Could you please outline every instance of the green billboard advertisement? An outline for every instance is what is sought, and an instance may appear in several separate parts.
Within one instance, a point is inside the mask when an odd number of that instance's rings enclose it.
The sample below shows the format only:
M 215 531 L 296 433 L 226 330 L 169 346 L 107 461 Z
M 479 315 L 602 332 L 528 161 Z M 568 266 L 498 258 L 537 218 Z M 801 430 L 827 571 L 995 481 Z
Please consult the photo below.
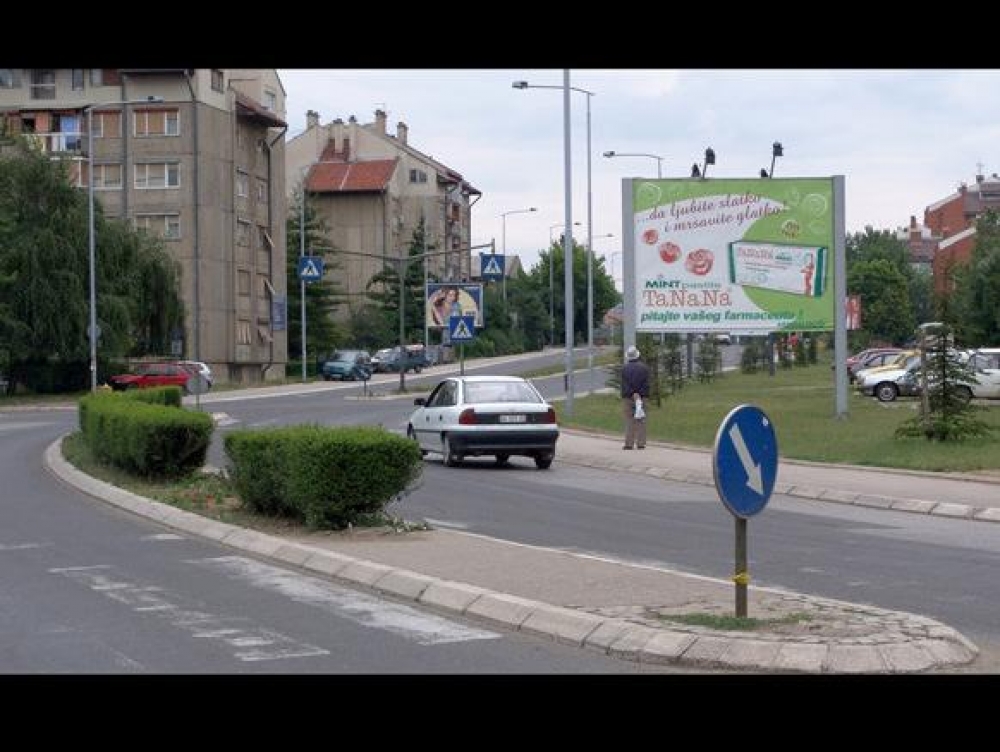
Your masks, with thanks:
M 783 179 L 686 179 L 634 180 L 632 215 L 636 330 L 642 332 L 721 332 L 762 334 L 774 331 L 817 331 L 834 329 L 833 253 L 835 232 L 832 178 L 791 178 Z

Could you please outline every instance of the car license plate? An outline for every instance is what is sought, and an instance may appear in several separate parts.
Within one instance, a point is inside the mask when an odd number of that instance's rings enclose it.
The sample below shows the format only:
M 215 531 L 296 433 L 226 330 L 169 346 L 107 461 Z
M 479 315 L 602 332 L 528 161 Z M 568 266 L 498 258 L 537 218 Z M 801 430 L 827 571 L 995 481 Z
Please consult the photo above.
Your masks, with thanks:
M 507 414 L 499 416 L 499 423 L 526 423 L 526 415 L 522 414 Z

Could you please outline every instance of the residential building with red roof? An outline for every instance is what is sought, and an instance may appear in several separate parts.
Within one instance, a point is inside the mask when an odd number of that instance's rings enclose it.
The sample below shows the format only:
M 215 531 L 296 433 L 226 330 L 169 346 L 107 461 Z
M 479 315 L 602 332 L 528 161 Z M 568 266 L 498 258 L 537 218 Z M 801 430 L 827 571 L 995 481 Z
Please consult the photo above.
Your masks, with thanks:
M 286 196 L 291 203 L 304 182 L 310 204 L 316 208 L 330 230 L 330 244 L 336 249 L 362 255 L 344 254 L 338 258 L 342 271 L 341 286 L 350 301 L 362 300 L 369 280 L 385 266 L 382 260 L 408 255 L 414 231 L 424 220 L 428 245 L 442 255 L 428 257 L 428 271 L 443 281 L 469 281 L 472 276 L 470 268 L 471 209 L 482 194 L 458 172 L 410 145 L 407 124 L 398 122 L 394 135 L 387 132 L 387 114 L 379 108 L 372 123 L 362 124 L 353 116 L 322 125 L 317 111 L 307 111 L 306 129 L 286 143 Z
M 958 265 L 969 263 L 976 240 L 975 221 L 989 209 L 1000 210 L 1000 177 L 995 173 L 988 178 L 978 173 L 974 185 L 961 184 L 956 192 L 927 207 L 925 214 L 924 224 L 938 240 L 933 260 L 934 292 L 939 295 L 947 295 L 953 288 L 952 270 Z

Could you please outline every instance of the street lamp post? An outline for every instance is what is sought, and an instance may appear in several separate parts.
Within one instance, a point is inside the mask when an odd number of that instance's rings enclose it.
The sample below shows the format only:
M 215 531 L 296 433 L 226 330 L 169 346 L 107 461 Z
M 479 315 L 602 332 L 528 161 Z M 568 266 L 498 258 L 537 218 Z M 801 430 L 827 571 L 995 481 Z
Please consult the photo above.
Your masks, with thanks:
M 616 282 L 615 272 L 614 274 L 615 257 L 620 257 L 623 255 L 623 251 L 614 251 L 611 255 L 611 274 L 613 282 Z M 612 321 L 612 345 L 614 345 L 614 324 Z M 623 308 L 622 314 L 624 317 L 624 306 Z M 624 345 L 624 336 L 623 338 L 623 347 Z
M 555 341 L 554 300 L 554 256 L 551 251 L 554 245 L 554 240 L 552 236 L 552 231 L 557 228 L 566 227 L 562 222 L 549 227 L 550 237 L 549 279 L 550 317 L 550 344 L 555 347 Z M 567 243 L 564 237 L 562 245 L 565 258 Z M 573 222 L 574 226 L 579 226 L 581 222 Z
M 592 234 L 592 229 L 588 227 L 588 234 L 590 238 L 590 244 L 588 247 L 588 374 L 590 391 L 593 392 L 593 367 L 594 343 L 593 339 L 594 331 L 594 312 L 593 289 L 593 262 L 594 254 L 592 243 L 594 239 L 605 239 L 614 237 L 614 233 L 607 233 L 594 238 Z
M 139 100 L 126 100 L 95 103 L 82 108 L 87 115 L 88 143 L 88 256 L 89 266 L 89 324 L 88 328 L 90 351 L 90 360 L 91 392 L 97 392 L 97 342 L 98 336 L 96 294 L 96 248 L 94 170 L 93 117 L 94 108 L 122 106 L 124 114 L 124 107 L 130 104 L 162 103 L 164 98 L 157 96 L 150 96 Z M 123 164 L 123 181 L 127 178 Z M 126 128 L 128 123 L 123 123 L 121 127 Z
M 504 302 L 506 306 L 506 289 L 507 267 L 506 248 L 505 235 L 506 217 L 511 214 L 527 213 L 537 211 L 537 207 L 531 207 L 524 209 L 512 210 L 501 213 L 502 225 L 502 252 L 504 256 L 504 267 L 503 284 L 502 286 Z
M 592 172 L 591 123 L 591 100 L 595 93 L 578 87 L 568 86 L 568 72 L 566 73 L 564 86 L 538 85 L 533 85 L 525 81 L 516 81 L 511 84 L 513 88 L 522 89 L 535 88 L 564 89 L 568 99 L 568 91 L 575 91 L 586 95 L 587 99 L 587 191 L 588 233 L 588 248 L 592 247 Z M 593 341 L 593 272 L 591 255 L 588 260 L 588 348 L 592 351 Z M 572 396 L 568 400 L 568 413 L 572 413 Z M 571 337 L 566 347 L 572 348 Z M 566 243 L 564 239 L 564 256 L 566 256 Z M 568 362 L 572 362 L 571 357 Z
M 624 153 L 611 150 L 603 153 L 603 156 L 607 158 L 624 157 L 648 157 L 657 160 L 657 177 L 662 179 L 662 162 L 664 157 L 655 154 L 647 153 Z

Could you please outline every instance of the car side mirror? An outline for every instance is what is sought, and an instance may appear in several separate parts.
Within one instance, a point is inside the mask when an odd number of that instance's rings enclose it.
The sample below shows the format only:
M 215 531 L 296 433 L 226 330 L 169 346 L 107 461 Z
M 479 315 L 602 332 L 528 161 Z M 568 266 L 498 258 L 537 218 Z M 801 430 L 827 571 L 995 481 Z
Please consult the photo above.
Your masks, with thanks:
M 419 397 L 414 399 L 414 403 L 412 403 L 416 406 L 424 406 L 426 403 L 426 399 L 423 397 Z

